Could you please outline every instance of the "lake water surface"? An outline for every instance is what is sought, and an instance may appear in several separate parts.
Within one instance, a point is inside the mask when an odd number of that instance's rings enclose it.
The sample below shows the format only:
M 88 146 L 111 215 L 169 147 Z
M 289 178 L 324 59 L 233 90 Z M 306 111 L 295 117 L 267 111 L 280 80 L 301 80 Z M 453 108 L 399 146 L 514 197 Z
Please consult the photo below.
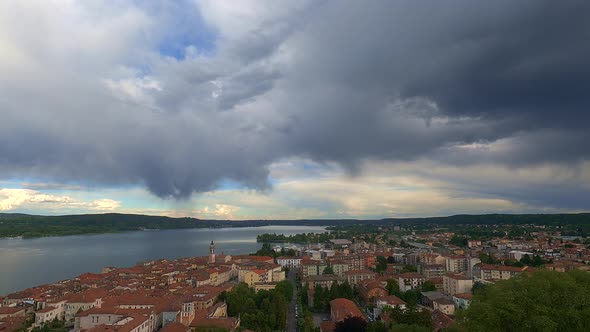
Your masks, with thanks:
M 258 227 L 207 229 L 191 229 L 129 232 L 114 234 L 88 235 L 29 239 L 0 239 L 0 295 L 24 289 L 33 286 L 71 278 L 86 272 L 99 272 L 105 266 L 125 267 L 134 265 L 138 262 L 162 258 L 171 259 L 192 256 L 206 256 L 211 240 L 215 241 L 216 253 L 237 254 L 246 254 L 254 252 L 260 248 L 261 244 L 256 242 L 256 235 L 266 233 L 274 233 L 287 235 L 312 232 L 316 233 L 325 232 L 325 227 L 315 226 L 266 226 Z

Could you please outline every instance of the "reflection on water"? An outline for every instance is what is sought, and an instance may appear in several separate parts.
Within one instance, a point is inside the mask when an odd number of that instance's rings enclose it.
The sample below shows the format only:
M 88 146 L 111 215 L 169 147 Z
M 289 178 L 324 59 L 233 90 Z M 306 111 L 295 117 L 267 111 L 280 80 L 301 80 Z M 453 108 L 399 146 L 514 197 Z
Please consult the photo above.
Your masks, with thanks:
M 86 272 L 99 272 L 104 266 L 130 266 L 140 261 L 162 258 L 172 259 L 190 256 L 204 256 L 208 254 L 208 247 L 211 240 L 216 241 L 216 252 L 228 254 L 246 254 L 256 251 L 260 246 L 256 241 L 256 235 L 265 233 L 290 234 L 316 232 L 324 232 L 326 228 L 317 226 L 266 226 L 260 227 L 148 231 L 142 231 L 114 234 L 90 235 L 28 239 L 0 239 L 0 295 L 19 290 L 36 285 L 53 282 L 73 277 Z

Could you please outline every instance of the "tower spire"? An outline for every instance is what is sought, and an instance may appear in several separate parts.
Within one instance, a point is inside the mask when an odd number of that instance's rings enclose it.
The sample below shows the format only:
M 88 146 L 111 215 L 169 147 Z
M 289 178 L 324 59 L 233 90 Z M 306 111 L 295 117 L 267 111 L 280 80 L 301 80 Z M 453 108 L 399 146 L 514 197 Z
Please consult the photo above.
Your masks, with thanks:
M 215 247 L 213 239 L 209 247 L 209 263 L 215 263 Z

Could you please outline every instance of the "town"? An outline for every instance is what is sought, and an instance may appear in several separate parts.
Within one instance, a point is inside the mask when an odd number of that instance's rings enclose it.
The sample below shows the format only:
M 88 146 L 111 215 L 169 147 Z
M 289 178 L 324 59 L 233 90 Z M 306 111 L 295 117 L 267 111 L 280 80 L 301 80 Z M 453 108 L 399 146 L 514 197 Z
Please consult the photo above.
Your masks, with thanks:
M 216 252 L 215 242 L 211 241 L 208 255 L 171 260 L 145 261 L 129 268 L 104 267 L 101 273 L 86 273 L 72 279 L 35 287 L 0 297 L 0 332 L 137 332 L 240 331 L 402 331 L 411 327 L 413 331 L 439 331 L 460 328 L 460 321 L 468 315 L 474 295 L 503 281 L 533 275 L 538 272 L 567 274 L 573 271 L 590 276 L 590 255 L 588 237 L 568 234 L 559 226 L 521 224 L 476 226 L 452 229 L 443 225 L 419 225 L 360 225 L 333 227 L 326 234 L 299 234 L 288 238 L 278 234 L 265 234 L 258 237 L 263 246 L 256 254 L 232 255 Z

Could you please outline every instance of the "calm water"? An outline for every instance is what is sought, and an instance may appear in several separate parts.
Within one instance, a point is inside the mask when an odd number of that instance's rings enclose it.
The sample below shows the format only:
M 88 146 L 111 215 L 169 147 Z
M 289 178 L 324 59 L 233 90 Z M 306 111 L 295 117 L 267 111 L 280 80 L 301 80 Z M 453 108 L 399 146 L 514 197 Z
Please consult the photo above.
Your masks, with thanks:
M 6 294 L 33 286 L 71 278 L 86 272 L 100 272 L 101 268 L 107 266 L 115 266 L 120 267 L 131 266 L 141 261 L 163 258 L 171 259 L 190 256 L 208 256 L 208 247 L 212 239 L 216 243 L 216 253 L 243 254 L 254 252 L 262 245 L 256 242 L 256 235 L 266 233 L 281 233 L 287 235 L 305 232 L 324 232 L 326 228 L 317 226 L 267 226 L 262 227 L 172 230 L 126 232 L 128 233 L 43 238 L 33 239 L 0 239 L 0 294 Z

